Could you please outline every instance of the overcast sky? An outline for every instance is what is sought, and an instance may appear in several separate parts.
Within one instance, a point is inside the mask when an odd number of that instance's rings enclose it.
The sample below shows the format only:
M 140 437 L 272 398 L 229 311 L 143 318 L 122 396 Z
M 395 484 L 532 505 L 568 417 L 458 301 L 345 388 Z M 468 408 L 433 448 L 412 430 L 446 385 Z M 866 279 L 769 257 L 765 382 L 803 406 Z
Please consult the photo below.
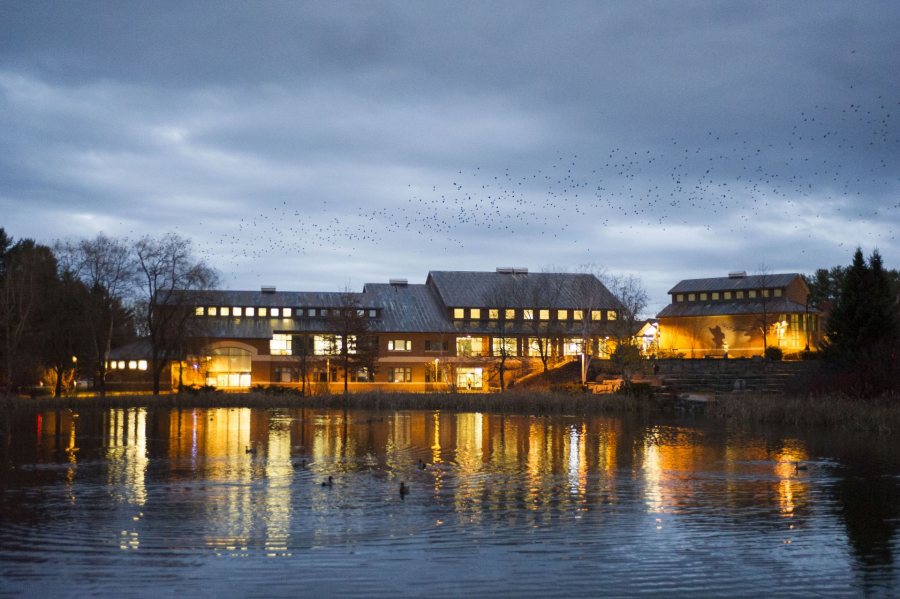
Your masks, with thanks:
M 850 261 L 853 248 L 880 249 L 888 266 L 899 268 L 900 164 L 900 2 L 886 2 L 326 2 L 0 2 L 0 224 L 11 235 L 51 243 L 57 239 L 105 234 L 132 238 L 174 232 L 193 239 L 197 253 L 222 272 L 226 287 L 332 291 L 399 277 L 422 283 L 429 270 L 492 270 L 498 266 L 575 269 L 589 262 L 614 273 L 638 274 L 650 293 L 652 315 L 668 302 L 665 292 L 681 279 L 724 275 L 731 270 L 810 271 Z

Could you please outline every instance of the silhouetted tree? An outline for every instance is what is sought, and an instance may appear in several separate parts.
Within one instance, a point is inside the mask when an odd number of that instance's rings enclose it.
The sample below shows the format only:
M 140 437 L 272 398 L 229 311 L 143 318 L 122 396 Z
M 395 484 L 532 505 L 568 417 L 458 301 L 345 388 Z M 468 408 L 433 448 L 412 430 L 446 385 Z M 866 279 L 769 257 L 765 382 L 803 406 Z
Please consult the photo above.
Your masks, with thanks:
M 378 354 L 377 340 L 370 330 L 370 323 L 365 309 L 361 306 L 357 295 L 346 288 L 340 295 L 339 307 L 330 309 L 327 321 L 330 332 L 327 336 L 330 355 L 336 358 L 344 374 L 344 395 L 348 393 L 348 388 L 350 373 L 360 369 L 366 369 L 369 373 L 373 373 Z

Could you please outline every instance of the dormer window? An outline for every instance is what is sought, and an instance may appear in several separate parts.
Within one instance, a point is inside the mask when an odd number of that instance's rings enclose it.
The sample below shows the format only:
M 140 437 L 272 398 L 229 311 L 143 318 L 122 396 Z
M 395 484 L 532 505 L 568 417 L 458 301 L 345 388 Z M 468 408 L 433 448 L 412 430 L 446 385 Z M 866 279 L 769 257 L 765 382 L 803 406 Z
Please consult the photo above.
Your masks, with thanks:
M 474 320 L 476 320 L 481 318 L 481 309 L 479 308 L 470 308 L 470 318 Z
M 258 316 L 262 317 L 266 317 L 268 314 L 268 308 L 266 307 L 260 307 L 258 310 Z
M 727 291 L 723 293 L 723 295 L 725 300 L 731 300 L 732 298 L 732 293 L 733 292 Z
M 465 317 L 465 309 L 461 308 L 454 308 L 453 311 L 453 318 L 456 319 L 464 319 Z
M 568 319 L 568 311 L 563 309 L 561 309 L 557 311 L 557 320 L 564 321 Z
M 711 295 L 711 299 L 714 300 L 718 300 L 720 299 L 720 295 L 719 292 L 713 292 Z
M 684 300 L 684 295 L 682 294 L 677 294 L 675 297 L 675 301 L 678 302 L 683 302 Z
M 488 310 L 488 318 L 492 320 L 495 320 L 499 318 L 499 309 L 493 308 L 492 308 Z
M 783 291 L 781 288 L 777 288 L 773 290 L 774 292 L 774 297 L 782 297 L 783 293 Z
M 708 294 L 706 293 L 700 293 L 700 301 L 706 301 L 708 298 Z

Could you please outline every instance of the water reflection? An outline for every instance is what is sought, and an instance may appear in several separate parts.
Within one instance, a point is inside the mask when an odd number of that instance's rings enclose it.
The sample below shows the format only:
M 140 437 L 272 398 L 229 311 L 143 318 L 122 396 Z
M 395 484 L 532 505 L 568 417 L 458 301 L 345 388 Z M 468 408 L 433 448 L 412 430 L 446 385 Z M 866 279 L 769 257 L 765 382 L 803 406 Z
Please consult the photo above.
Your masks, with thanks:
M 329 410 L 260 410 L 223 408 L 158 410 L 128 409 L 78 414 L 66 410 L 46 412 L 20 426 L 3 454 L 0 547 L 25 547 L 35 561 L 54 558 L 54 540 L 63 535 L 102 554 L 111 537 L 120 553 L 169 552 L 251 560 L 313 559 L 310 551 L 336 548 L 380 554 L 382 546 L 441 552 L 448 559 L 466 562 L 473 547 L 527 547 L 532 537 L 545 539 L 540 552 L 557 551 L 560 558 L 615 564 L 624 571 L 642 571 L 654 585 L 666 574 L 688 589 L 699 582 L 684 573 L 685 559 L 710 588 L 738 577 L 732 594 L 754 594 L 761 574 L 777 571 L 780 582 L 807 582 L 822 592 L 889 590 L 896 581 L 900 486 L 896 447 L 883 448 L 877 467 L 844 454 L 840 442 L 795 436 L 751 435 L 675 423 L 652 424 L 604 417 L 576 418 L 431 411 L 376 412 Z M 549 560 L 522 576 L 555 575 Z M 36 512 L 48 523 L 39 532 L 28 523 Z M 0 563 L 23 556 L 0 549 Z M 407 498 L 397 492 L 400 480 L 414 490 Z M 331 488 L 319 484 L 330 475 L 336 480 Z M 102 512 L 101 527 L 89 524 Z

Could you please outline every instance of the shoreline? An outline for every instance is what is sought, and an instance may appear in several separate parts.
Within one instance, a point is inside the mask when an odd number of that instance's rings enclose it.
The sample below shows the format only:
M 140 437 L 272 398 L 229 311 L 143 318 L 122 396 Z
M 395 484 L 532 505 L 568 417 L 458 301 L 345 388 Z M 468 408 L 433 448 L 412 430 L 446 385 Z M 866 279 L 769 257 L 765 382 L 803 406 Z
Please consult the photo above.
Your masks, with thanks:
M 889 435 L 900 431 L 900 398 L 859 399 L 842 396 L 801 396 L 786 394 L 762 394 L 746 393 L 722 395 L 707 403 L 689 406 L 673 398 L 657 396 L 638 397 L 625 394 L 590 394 L 578 392 L 542 391 L 518 391 L 501 394 L 475 393 L 387 393 L 383 392 L 306 396 L 290 394 L 276 395 L 255 392 L 148 395 L 114 395 L 103 398 L 91 397 L 38 398 L 8 397 L 4 398 L 1 421 L 20 411 L 43 411 L 63 409 L 90 410 L 138 408 L 233 408 L 237 407 L 393 410 L 449 410 L 465 412 L 516 413 L 530 415 L 564 414 L 577 415 L 600 414 L 616 416 L 661 416 L 686 415 L 731 425 L 751 424 L 808 427 Z

